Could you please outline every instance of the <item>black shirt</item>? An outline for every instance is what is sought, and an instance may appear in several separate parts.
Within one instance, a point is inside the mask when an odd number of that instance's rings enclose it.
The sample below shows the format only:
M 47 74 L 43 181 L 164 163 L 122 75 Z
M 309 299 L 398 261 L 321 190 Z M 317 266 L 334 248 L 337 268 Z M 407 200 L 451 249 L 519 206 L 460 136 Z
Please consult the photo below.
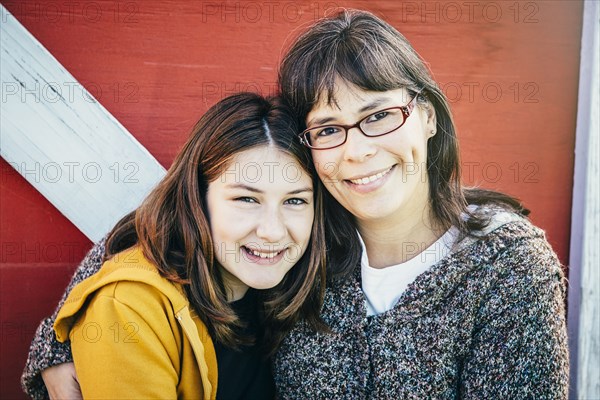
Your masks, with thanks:
M 234 350 L 216 341 L 214 342 L 218 368 L 217 400 L 228 400 L 245 399 L 252 400 L 273 399 L 275 392 L 270 359 L 265 359 L 257 345 L 240 346 L 238 350 Z M 247 324 L 243 331 L 244 334 L 255 336 L 258 329 L 258 317 L 256 304 L 257 298 L 255 290 L 249 289 L 243 298 L 230 304 L 233 309 L 243 322 Z

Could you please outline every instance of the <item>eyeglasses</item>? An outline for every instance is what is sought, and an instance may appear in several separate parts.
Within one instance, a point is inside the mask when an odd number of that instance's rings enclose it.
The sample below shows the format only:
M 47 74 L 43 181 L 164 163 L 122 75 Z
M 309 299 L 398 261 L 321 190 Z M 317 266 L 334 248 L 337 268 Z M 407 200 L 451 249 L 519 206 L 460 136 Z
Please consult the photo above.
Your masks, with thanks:
M 368 137 L 373 137 L 382 136 L 392 132 L 401 127 L 406 121 L 415 107 L 416 101 L 420 93 L 420 90 L 406 106 L 386 108 L 369 115 L 352 125 L 323 125 L 304 130 L 299 136 L 300 140 L 302 144 L 312 149 L 321 150 L 331 149 L 342 145 L 346 142 L 349 130 L 353 128 L 358 127 L 362 134 Z

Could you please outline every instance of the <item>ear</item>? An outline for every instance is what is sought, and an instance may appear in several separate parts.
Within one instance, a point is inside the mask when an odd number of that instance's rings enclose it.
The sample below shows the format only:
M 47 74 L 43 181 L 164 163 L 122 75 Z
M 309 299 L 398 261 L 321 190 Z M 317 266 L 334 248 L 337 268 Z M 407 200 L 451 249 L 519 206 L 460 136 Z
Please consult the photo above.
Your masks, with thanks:
M 432 105 L 432 104 L 428 102 L 427 104 L 426 111 L 427 120 L 425 126 L 427 134 L 428 139 L 434 136 L 437 132 L 437 122 L 435 110 Z

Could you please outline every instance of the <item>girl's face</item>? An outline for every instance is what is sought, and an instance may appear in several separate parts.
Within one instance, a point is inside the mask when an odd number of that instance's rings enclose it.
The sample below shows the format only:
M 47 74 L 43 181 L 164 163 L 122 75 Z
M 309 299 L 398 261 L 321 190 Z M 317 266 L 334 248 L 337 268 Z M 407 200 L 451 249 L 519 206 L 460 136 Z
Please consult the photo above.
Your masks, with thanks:
M 312 179 L 292 156 L 272 146 L 265 145 L 253 148 L 236 154 L 222 175 L 208 185 L 207 204 L 215 255 L 220 266 L 230 302 L 243 297 L 248 287 L 259 289 L 271 288 L 280 283 L 285 275 L 298 261 L 305 251 L 309 243 L 314 215 Z
M 409 215 L 422 212 L 424 206 L 428 201 L 429 193 L 426 167 L 427 153 L 427 140 L 435 133 L 435 114 L 430 115 L 426 109 L 417 105 L 401 127 L 386 135 L 375 137 L 367 137 L 357 128 L 350 129 L 345 143 L 337 148 L 322 150 L 311 150 L 318 174 L 327 189 L 339 203 L 356 217 L 359 222 L 392 221 L 394 216 L 401 219 Z M 374 113 L 373 118 L 379 118 L 378 111 L 388 108 L 408 105 L 412 98 L 405 89 L 392 90 L 384 92 L 366 91 L 338 79 L 336 83 L 335 98 L 336 102 L 327 105 L 326 95 L 322 95 L 319 101 L 307 116 L 307 128 L 323 125 L 351 125 Z

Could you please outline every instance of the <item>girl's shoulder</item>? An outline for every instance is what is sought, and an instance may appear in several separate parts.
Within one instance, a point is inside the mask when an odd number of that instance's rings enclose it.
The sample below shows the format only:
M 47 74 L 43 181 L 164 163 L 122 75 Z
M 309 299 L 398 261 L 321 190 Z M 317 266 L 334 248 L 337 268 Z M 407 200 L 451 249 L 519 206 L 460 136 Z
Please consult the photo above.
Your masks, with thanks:
M 68 337 L 65 333 L 69 331 L 72 324 L 77 318 L 79 312 L 86 309 L 92 299 L 101 297 L 125 305 L 140 314 L 145 315 L 154 310 L 178 311 L 188 307 L 189 303 L 180 285 L 175 283 L 160 275 L 158 269 L 145 257 L 139 247 L 133 247 L 115 255 L 104 263 L 98 272 L 76 285 L 69 294 L 56 318 L 55 327 L 57 333 L 63 340 Z

